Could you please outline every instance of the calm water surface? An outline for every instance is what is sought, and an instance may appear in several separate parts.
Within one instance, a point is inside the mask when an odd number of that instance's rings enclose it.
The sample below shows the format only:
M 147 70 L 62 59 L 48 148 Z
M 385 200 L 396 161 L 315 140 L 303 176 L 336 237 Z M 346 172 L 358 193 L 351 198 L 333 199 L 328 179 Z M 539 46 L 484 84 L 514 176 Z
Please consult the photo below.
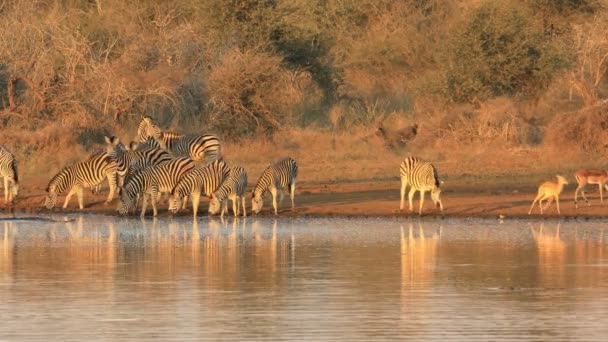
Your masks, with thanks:
M 597 222 L 545 222 L 470 220 L 397 221 L 393 219 L 281 219 L 257 218 L 217 220 L 202 218 L 194 224 L 190 218 L 145 220 L 86 215 L 53 217 L 75 219 L 71 222 L 0 221 L 0 340 L 230 340 L 454 340 L 581 340 L 607 340 L 608 334 L 608 224 Z

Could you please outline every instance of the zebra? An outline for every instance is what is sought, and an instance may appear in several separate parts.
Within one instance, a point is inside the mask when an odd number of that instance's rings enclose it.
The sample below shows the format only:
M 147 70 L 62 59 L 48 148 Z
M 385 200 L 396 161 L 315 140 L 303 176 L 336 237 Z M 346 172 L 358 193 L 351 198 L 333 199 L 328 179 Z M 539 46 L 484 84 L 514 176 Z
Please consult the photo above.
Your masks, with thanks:
M 70 188 L 64 203 L 63 208 L 67 208 L 69 201 L 74 193 L 78 195 L 79 208 L 83 210 L 83 188 L 90 188 L 95 187 L 105 179 L 107 178 L 110 190 L 108 197 L 104 204 L 109 204 L 113 198 L 116 186 L 116 180 L 117 164 L 106 152 L 93 154 L 89 159 L 64 168 L 51 179 L 46 189 L 47 195 L 45 201 L 45 205 L 47 209 L 51 209 L 55 206 L 58 194 L 62 193 Z
M 119 138 L 112 136 L 111 137 L 103 136 L 106 143 L 106 152 L 116 161 L 118 169 L 117 168 L 118 187 L 121 188 L 124 186 L 125 179 L 127 175 L 131 175 L 135 172 L 144 168 L 145 167 L 155 165 L 172 160 L 171 156 L 165 151 L 158 148 L 138 149 L 138 144 L 133 142 L 126 146 L 121 143 Z
M 243 216 L 246 217 L 245 199 L 245 195 L 247 183 L 247 172 L 241 167 L 235 167 L 230 170 L 229 175 L 218 190 L 213 193 L 209 205 L 208 212 L 213 215 L 217 214 L 221 206 L 221 217 L 223 217 L 225 212 L 227 212 L 227 203 L 229 198 L 233 203 L 233 210 L 235 217 L 239 215 L 239 208 L 242 204 Z M 240 199 L 242 203 L 238 203 Z
M 195 167 L 194 163 L 189 157 L 182 157 L 157 165 L 146 168 L 137 172 L 131 177 L 126 182 L 120 193 L 120 199 L 117 210 L 120 215 L 125 215 L 133 204 L 139 194 L 143 194 L 143 199 L 141 217 L 145 217 L 148 196 L 151 199 L 153 210 L 153 216 L 157 217 L 157 208 L 156 204 L 159 193 L 170 192 L 185 174 Z
M 193 216 L 196 220 L 201 193 L 210 197 L 224 182 L 231 171 L 224 160 L 216 160 L 203 167 L 196 167 L 184 176 L 171 192 L 171 197 L 169 201 L 169 210 L 174 213 L 179 209 L 179 200 L 190 195 L 193 209 Z
M 160 147 L 168 151 L 176 156 L 188 156 L 194 161 L 204 161 L 208 163 L 222 158 L 221 153 L 221 146 L 218 137 L 210 134 L 198 135 L 190 134 L 186 135 L 170 132 L 163 132 L 153 121 L 151 117 L 143 117 L 138 127 L 138 131 L 136 141 L 152 144 L 149 140 L 150 137 L 154 138 Z
M 433 165 L 418 158 L 411 156 L 403 160 L 400 167 L 401 185 L 401 193 L 400 212 L 404 207 L 404 201 L 405 191 L 408 185 L 411 187 L 408 195 L 409 199 L 409 212 L 413 211 L 412 201 L 416 191 L 420 191 L 420 200 L 419 215 L 422 215 L 422 210 L 424 202 L 424 196 L 426 191 L 431 191 L 431 198 L 437 208 L 443 211 L 443 205 L 440 197 L 441 193 L 440 187 L 441 183 L 436 169 Z
M 266 191 L 270 191 L 273 199 L 273 206 L 275 215 L 278 215 L 276 198 L 277 194 L 279 190 L 280 197 L 279 201 L 282 201 L 283 197 L 283 190 L 286 186 L 289 188 L 292 205 L 292 211 L 295 207 L 294 200 L 296 180 L 298 173 L 298 167 L 296 161 L 288 156 L 265 169 L 252 192 L 252 210 L 255 214 L 259 213 L 263 205 L 263 197 Z
M 14 156 L 4 145 L 0 145 L 0 177 L 3 177 L 4 181 L 4 196 L 5 204 L 14 203 L 14 200 L 18 194 L 19 190 L 18 163 Z

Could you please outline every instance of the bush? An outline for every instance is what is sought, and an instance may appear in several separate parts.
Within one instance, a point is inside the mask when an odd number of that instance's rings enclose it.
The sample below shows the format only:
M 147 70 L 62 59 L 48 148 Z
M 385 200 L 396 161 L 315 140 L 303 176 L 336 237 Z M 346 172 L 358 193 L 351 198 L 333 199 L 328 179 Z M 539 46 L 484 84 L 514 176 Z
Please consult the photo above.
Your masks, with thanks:
M 567 65 L 568 60 L 563 52 L 558 50 L 556 44 L 545 36 L 541 27 L 533 22 L 529 13 L 517 6 L 508 2 L 492 2 L 484 4 L 474 11 L 466 22 L 454 35 L 448 53 L 446 89 L 448 97 L 457 102 L 465 102 L 477 98 L 481 100 L 498 96 L 534 95 L 545 89 L 558 72 Z
M 259 130 L 269 133 L 273 133 L 284 125 L 291 123 L 295 113 L 295 109 L 303 102 L 306 91 L 314 88 L 307 73 L 294 74 L 282 66 L 282 58 L 272 54 L 255 50 L 242 50 L 238 48 L 233 48 L 220 58 L 217 65 L 213 66 L 209 74 L 207 88 L 209 98 L 215 109 L 211 116 L 210 120 L 216 128 L 225 132 L 227 136 L 238 137 Z
M 561 151 L 573 151 L 591 153 L 603 152 L 608 144 L 608 106 L 604 105 L 593 107 L 576 112 L 565 114 L 555 116 L 548 126 L 547 131 L 547 141 L 550 146 Z

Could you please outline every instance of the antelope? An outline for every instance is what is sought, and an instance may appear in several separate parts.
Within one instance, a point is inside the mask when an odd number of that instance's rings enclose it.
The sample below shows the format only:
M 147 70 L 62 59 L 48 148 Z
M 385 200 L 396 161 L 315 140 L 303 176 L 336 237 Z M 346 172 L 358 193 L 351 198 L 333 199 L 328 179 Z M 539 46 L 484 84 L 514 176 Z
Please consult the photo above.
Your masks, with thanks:
M 539 202 L 540 214 L 543 215 L 543 210 L 549 208 L 554 198 L 556 202 L 558 215 L 561 215 L 559 205 L 559 196 L 563 189 L 564 185 L 568 184 L 567 179 L 562 176 L 556 175 L 557 182 L 549 181 L 543 183 L 539 186 L 538 190 L 537 195 L 532 204 L 528 213 L 530 215 L 534 206 L 537 201 Z M 548 200 L 547 206 L 543 208 L 542 201 L 544 200 Z
M 589 202 L 585 194 L 584 188 L 588 184 L 597 184 L 599 189 L 600 197 L 602 205 L 603 203 L 603 186 L 608 190 L 608 173 L 606 170 L 596 169 L 579 169 L 573 174 L 578 184 L 575 194 L 574 200 L 575 208 L 578 208 L 577 197 L 579 190 L 582 195 L 588 206 L 590 206 Z

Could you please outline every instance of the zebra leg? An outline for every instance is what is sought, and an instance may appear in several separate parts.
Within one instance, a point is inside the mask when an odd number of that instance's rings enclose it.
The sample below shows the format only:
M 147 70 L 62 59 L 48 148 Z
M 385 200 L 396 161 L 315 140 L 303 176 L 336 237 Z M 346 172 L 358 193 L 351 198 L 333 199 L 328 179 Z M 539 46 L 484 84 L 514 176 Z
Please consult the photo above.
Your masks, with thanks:
M 274 187 L 270 189 L 271 194 L 273 199 L 273 205 L 275 216 L 278 215 L 277 205 L 277 201 L 276 199 L 277 195 L 277 191 L 276 187 Z
M 234 216 L 237 217 L 238 215 L 238 208 L 239 210 L 238 202 L 238 198 L 239 197 L 235 196 L 233 197 L 232 198 L 232 207 Z
M 158 189 L 154 188 L 153 188 L 151 192 L 150 199 L 152 205 L 153 211 L 153 217 L 157 217 L 157 202 L 159 198 L 159 194 Z
M 227 200 L 225 197 L 220 203 L 220 217 L 223 218 L 224 214 L 227 210 Z
M 63 205 L 63 209 L 66 209 L 70 200 L 72 196 L 77 190 L 77 186 L 73 186 L 70 190 L 66 197 Z
M 420 197 L 419 212 L 420 217 L 422 215 L 423 203 L 424 205 L 425 190 L 420 190 Z
M 200 201 L 200 194 L 198 191 L 194 191 L 196 192 L 191 193 L 191 199 L 193 211 L 193 217 L 195 221 L 197 218 L 197 214 L 198 208 Z
M 601 202 L 602 204 L 604 203 L 603 198 L 603 187 L 601 183 L 597 186 L 599 186 L 599 190 Z
M 81 187 L 80 187 L 77 192 L 77 196 L 80 210 L 83 210 L 84 208 L 83 198 L 84 194 L 84 189 Z
M 146 217 L 145 216 L 147 204 L 148 194 L 147 192 L 144 192 L 142 197 L 142 208 L 140 216 L 142 218 Z
M 413 198 L 416 191 L 417 190 L 411 187 L 409 193 L 408 192 L 409 208 L 409 212 L 413 212 Z
M 177 211 L 180 211 L 188 209 L 188 196 L 184 196 L 184 198 L 182 198 L 182 207 Z
M 187 208 L 188 198 L 187 194 L 186 197 L 185 195 L 182 201 L 182 208 L 180 208 L 180 212 L 182 210 L 186 210 Z
M 116 173 L 112 172 L 112 173 L 107 174 L 107 178 L 109 187 L 109 194 L 107 199 L 105 202 L 106 205 L 110 203 L 113 199 L 116 188 Z
M 246 196 L 242 196 L 241 199 L 242 203 L 243 217 L 246 217 L 247 216 L 246 209 Z
M 405 180 L 403 176 L 401 179 L 401 184 L 400 199 L 401 197 L 400 206 L 400 211 L 403 211 L 404 205 L 404 201 L 405 193 L 407 186 L 408 185 L 406 180 Z M 410 212 L 411 210 L 411 203 L 410 205 Z
M 290 184 L 290 194 L 292 205 L 292 210 L 296 209 L 295 208 L 295 201 L 294 203 L 295 195 L 295 188 L 296 184 L 295 181 Z
M 8 177 L 6 176 L 4 176 L 4 190 L 5 204 L 8 203 L 9 195 L 8 181 Z

